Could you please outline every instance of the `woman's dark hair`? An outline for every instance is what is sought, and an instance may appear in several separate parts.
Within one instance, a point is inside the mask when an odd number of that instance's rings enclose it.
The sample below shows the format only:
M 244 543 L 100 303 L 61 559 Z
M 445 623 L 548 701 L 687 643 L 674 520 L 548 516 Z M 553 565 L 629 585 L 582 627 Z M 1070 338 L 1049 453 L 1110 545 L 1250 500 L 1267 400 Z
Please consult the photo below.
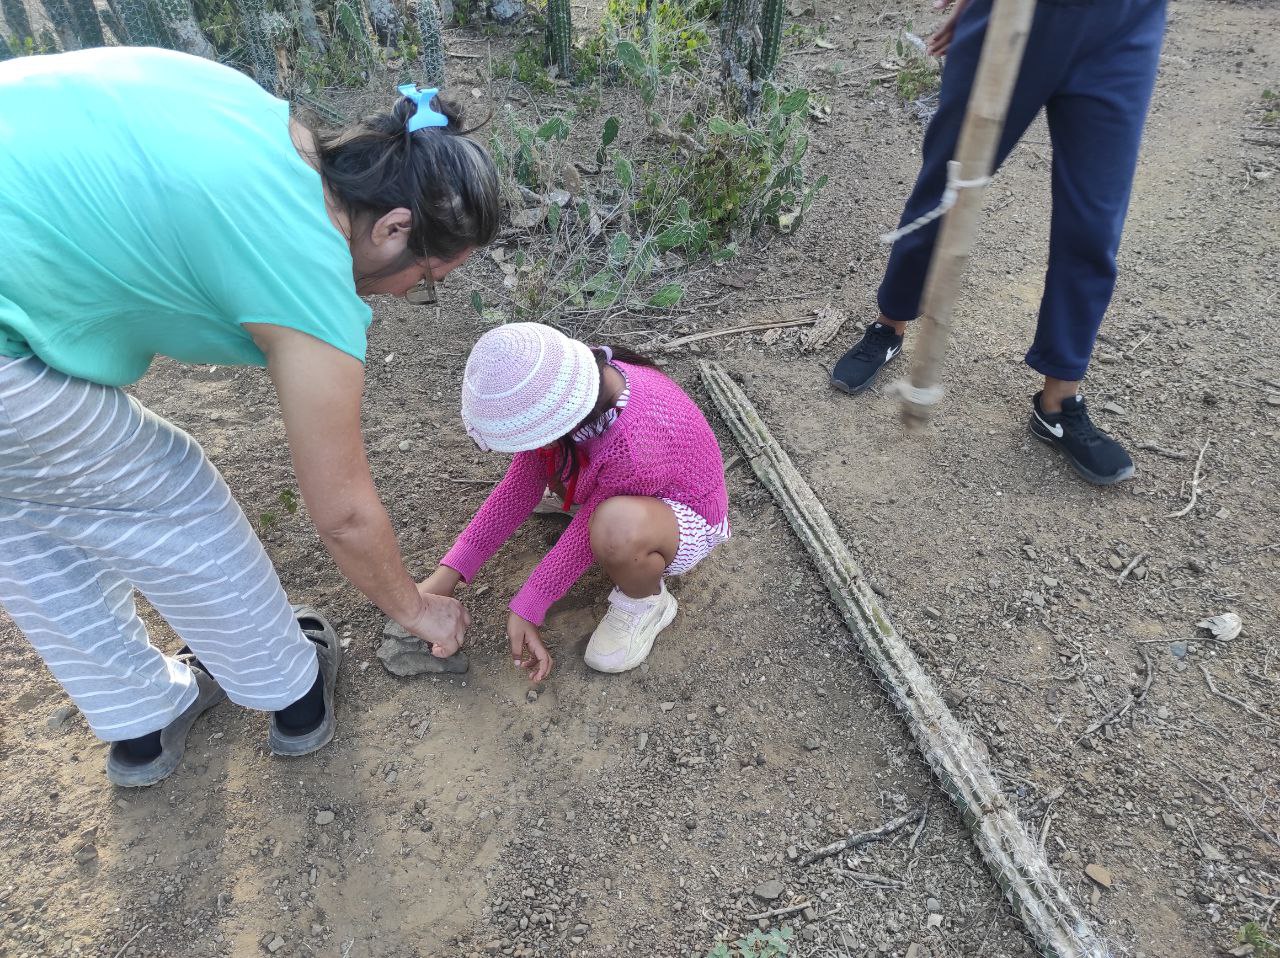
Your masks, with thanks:
M 580 469 L 580 463 L 576 445 L 571 436 L 606 411 L 607 406 L 604 395 L 604 380 L 602 375 L 596 402 L 591 413 L 579 423 L 567 434 L 556 441 L 557 458 L 556 463 L 556 475 L 566 486 L 574 480 Z M 613 360 L 634 366 L 657 368 L 657 362 L 625 347 L 609 347 Z M 592 351 L 602 372 L 609 359 L 609 355 L 603 348 L 595 347 Z
M 402 96 L 390 113 L 370 116 L 340 130 L 316 133 L 318 168 L 327 189 L 344 206 L 353 224 L 375 220 L 396 207 L 411 210 L 413 221 L 407 247 L 407 255 L 416 261 L 431 256 L 450 260 L 465 250 L 486 246 L 496 238 L 499 229 L 500 197 L 497 170 L 485 147 L 465 134 L 462 107 L 437 95 L 429 105 L 449 119 L 448 125 L 408 132 L 407 124 L 418 109 L 416 102 Z M 395 264 L 391 273 L 410 264 Z

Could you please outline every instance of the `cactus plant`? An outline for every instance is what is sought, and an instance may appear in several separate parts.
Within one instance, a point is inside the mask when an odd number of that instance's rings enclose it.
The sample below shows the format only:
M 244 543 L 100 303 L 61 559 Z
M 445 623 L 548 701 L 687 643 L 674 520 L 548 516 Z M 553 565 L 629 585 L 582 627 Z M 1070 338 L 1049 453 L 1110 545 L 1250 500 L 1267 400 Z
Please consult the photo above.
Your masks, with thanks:
M 154 16 L 174 49 L 211 59 L 216 59 L 216 52 L 197 22 L 191 0 L 152 0 Z
M 69 0 L 68 4 L 75 26 L 75 30 L 81 46 L 86 47 L 104 46 L 105 42 L 102 26 L 96 6 L 93 0 Z
M 444 84 L 445 72 L 445 59 L 442 16 L 435 0 L 417 0 L 415 12 L 415 17 L 421 40 L 421 63 L 420 68 L 423 82 L 428 86 L 439 87 Z
M 51 24 L 57 41 L 57 49 L 64 50 L 75 50 L 80 48 L 80 43 L 75 27 L 73 16 L 66 0 L 42 0 L 42 5 Z
M 108 0 L 109 5 L 125 35 L 121 39 L 132 45 L 153 46 L 161 46 L 161 37 L 159 28 L 154 18 L 150 7 L 146 0 Z
M 783 29 L 784 0 L 762 0 L 762 4 L 759 23 L 761 39 L 759 59 L 759 73 L 762 80 L 770 80 L 778 60 Z
M 550 62 L 556 66 L 561 77 L 565 79 L 572 79 L 572 23 L 570 5 L 570 0 L 547 0 L 547 46 Z
M 34 41 L 35 35 L 25 8 L 23 0 L 0 0 L 0 12 L 13 35 L 11 43 L 18 49 L 22 48 L 28 40 Z
M 267 11 L 265 0 L 236 0 L 235 6 L 240 14 L 243 39 L 248 55 L 251 75 L 260 86 L 272 93 L 276 92 L 278 81 L 278 71 L 274 48 L 270 41 L 266 23 Z
M 721 77 L 725 95 L 735 109 L 747 114 L 752 113 L 761 86 L 758 76 L 758 65 L 757 24 L 760 14 L 761 0 L 723 0 L 720 17 Z
M 297 29 L 300 36 L 310 49 L 319 53 L 323 53 L 329 48 L 325 36 L 320 27 L 313 0 L 294 0 L 294 10 Z

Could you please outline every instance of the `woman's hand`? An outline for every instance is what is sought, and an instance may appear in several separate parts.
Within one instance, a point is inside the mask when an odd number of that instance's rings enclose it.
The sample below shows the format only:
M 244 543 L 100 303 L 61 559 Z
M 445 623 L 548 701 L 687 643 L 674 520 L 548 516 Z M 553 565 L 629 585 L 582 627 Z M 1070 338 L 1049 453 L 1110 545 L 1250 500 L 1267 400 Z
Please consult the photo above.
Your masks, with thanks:
M 513 663 L 528 672 L 530 681 L 536 682 L 544 680 L 550 673 L 553 665 L 553 660 L 541 639 L 538 627 L 513 612 L 509 615 L 507 629 Z
M 399 622 L 407 631 L 429 644 L 433 657 L 446 658 L 456 653 L 462 646 L 466 629 L 470 623 L 470 616 L 460 602 L 453 598 L 428 592 L 425 582 L 418 586 L 421 602 L 419 613 L 409 621 Z
M 957 21 L 968 4 L 968 0 L 934 0 L 934 10 L 946 10 L 949 6 L 953 8 L 951 13 L 938 30 L 927 41 L 926 52 L 932 57 L 941 57 L 947 53 L 954 36 Z

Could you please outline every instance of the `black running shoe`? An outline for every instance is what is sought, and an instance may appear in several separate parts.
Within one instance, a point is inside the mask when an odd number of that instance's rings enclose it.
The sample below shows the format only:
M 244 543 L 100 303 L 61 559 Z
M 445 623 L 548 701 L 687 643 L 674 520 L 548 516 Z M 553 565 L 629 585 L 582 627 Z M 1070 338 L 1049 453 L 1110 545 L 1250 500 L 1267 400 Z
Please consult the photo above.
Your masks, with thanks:
M 856 395 L 871 385 L 880 369 L 899 354 L 902 350 L 904 337 L 894 332 L 892 328 L 879 322 L 874 322 L 867 329 L 862 339 L 838 360 L 831 374 L 830 380 L 832 387 L 851 395 Z
M 1044 412 L 1040 406 L 1041 392 L 1033 396 L 1033 411 L 1029 425 L 1031 433 L 1042 441 L 1062 451 L 1070 464 L 1083 478 L 1096 485 L 1112 485 L 1134 476 L 1135 468 L 1129 455 L 1118 442 L 1097 430 L 1088 415 L 1083 396 L 1077 395 L 1064 401 L 1061 413 L 1055 414 Z

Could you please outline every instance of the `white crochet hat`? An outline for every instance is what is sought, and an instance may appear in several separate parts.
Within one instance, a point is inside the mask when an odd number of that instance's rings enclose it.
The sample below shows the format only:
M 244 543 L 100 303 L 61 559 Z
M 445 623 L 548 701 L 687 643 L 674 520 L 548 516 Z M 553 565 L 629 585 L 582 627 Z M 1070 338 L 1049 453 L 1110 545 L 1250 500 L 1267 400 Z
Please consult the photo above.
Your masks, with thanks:
M 533 323 L 512 323 L 492 329 L 480 338 L 470 352 L 464 373 L 461 413 L 466 430 L 482 450 L 509 453 L 527 451 L 546 446 L 568 434 L 592 413 L 598 399 L 601 378 L 596 358 L 586 345 L 570 338 L 550 326 Z

